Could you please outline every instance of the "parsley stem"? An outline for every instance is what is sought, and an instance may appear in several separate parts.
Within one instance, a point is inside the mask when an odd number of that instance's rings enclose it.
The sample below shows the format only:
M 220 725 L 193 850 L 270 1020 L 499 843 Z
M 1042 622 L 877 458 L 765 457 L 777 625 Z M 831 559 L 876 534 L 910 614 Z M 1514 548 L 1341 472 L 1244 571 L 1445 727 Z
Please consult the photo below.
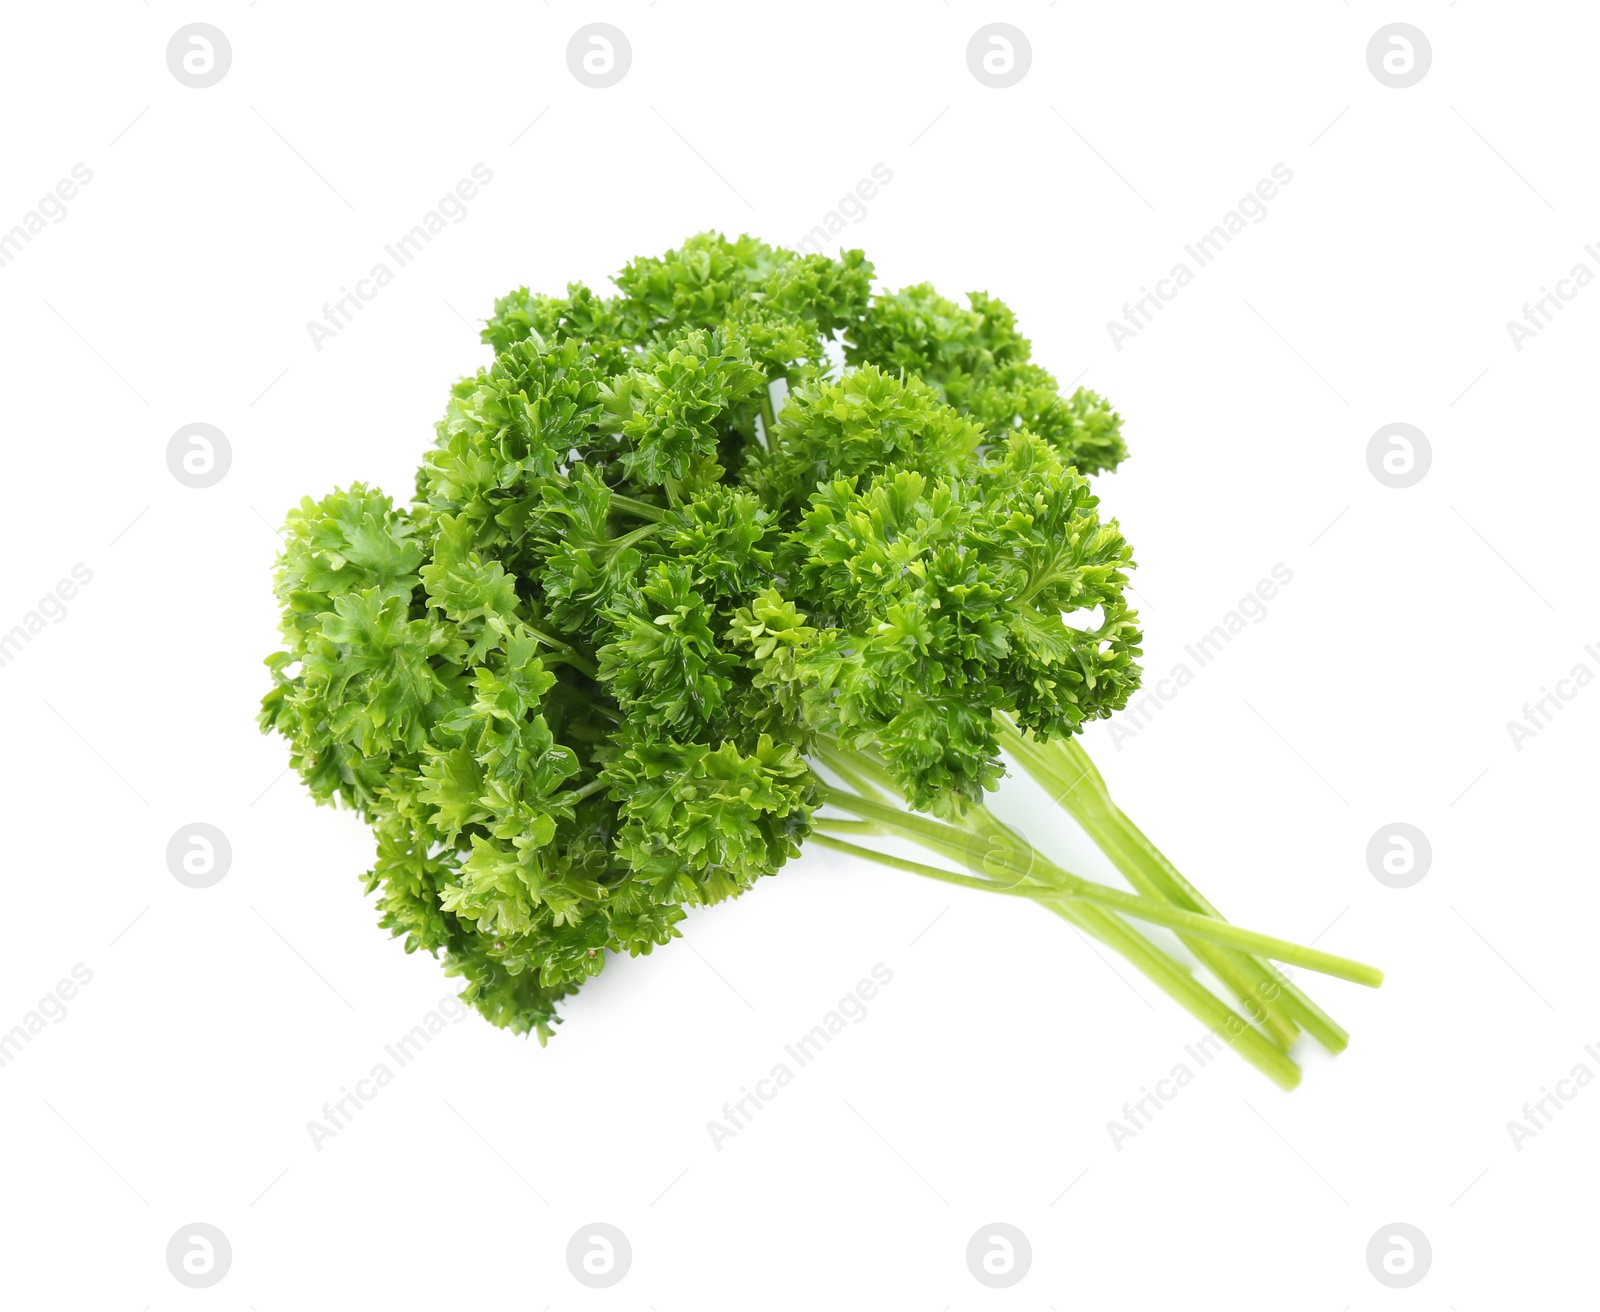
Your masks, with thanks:
M 775 442 L 774 433 L 776 419 L 772 404 L 770 384 L 762 390 L 760 398 L 760 411 L 762 426 L 762 434 L 766 446 L 771 449 Z
M 592 679 L 598 679 L 598 669 L 593 660 L 569 644 L 552 637 L 535 628 L 525 625 L 526 630 L 533 638 L 549 647 L 557 660 L 564 661 Z
M 649 537 L 659 531 L 661 521 L 655 520 L 609 541 L 605 548 L 605 559 L 611 561 L 622 551 L 636 543 Z
M 612 492 L 611 497 L 611 506 L 656 523 L 661 522 L 665 517 L 666 512 L 660 508 L 638 499 Z
M 1070 903 L 1051 906 L 1056 913 L 1112 947 L 1244 1058 L 1287 1091 L 1297 1087 L 1301 1069 L 1282 1051 L 1173 960 L 1111 912 L 1091 904 Z
M 874 800 L 884 801 L 883 793 L 867 778 L 871 764 L 858 756 L 853 757 L 841 749 L 835 740 L 825 742 L 819 741 L 814 748 L 815 754 L 827 767 L 862 794 Z
M 592 780 L 578 788 L 562 792 L 559 796 L 566 801 L 575 803 L 588 797 L 608 786 L 611 781 L 602 773 Z
M 1281 995 L 1284 1006 L 1299 1023 L 1330 1052 L 1339 1053 L 1348 1046 L 1348 1033 L 1317 1004 L 1269 962 L 1250 957 L 1244 959 L 1257 977 L 1257 993 L 1263 996 L 1275 990 Z M 1112 803 L 1113 817 L 1126 828 L 1130 838 L 1155 866 L 1170 869 L 1178 885 L 1188 885 L 1182 876 L 1127 816 Z M 1194 909 L 1221 919 L 1220 914 L 1197 892 L 1193 892 Z
M 1099 823 L 1100 815 L 1085 804 L 1092 783 L 1102 782 L 1086 754 L 1079 768 L 1070 771 L 1071 783 L 1065 783 L 1048 762 L 1044 761 L 1036 743 L 1020 738 L 1006 721 L 1001 741 L 1029 774 L 1046 787 L 1139 892 L 1194 910 L 1201 910 L 1172 895 L 1160 879 L 1152 878 L 1115 829 Z M 1232 992 L 1247 1015 L 1263 1027 L 1283 1049 L 1291 1047 L 1298 1036 L 1298 1026 L 1279 999 L 1281 975 L 1268 963 L 1258 962 L 1237 950 L 1179 933 L 1186 947 Z
M 1162 901 L 1088 881 L 1047 860 L 1029 845 L 1019 843 L 1023 860 L 1009 859 L 973 845 L 970 836 L 954 827 L 826 786 L 823 799 L 836 806 L 934 844 L 959 860 L 963 855 L 981 858 L 986 868 L 996 868 L 1015 877 L 1013 885 L 956 876 L 955 881 L 974 887 L 1007 890 L 1029 880 L 1057 898 L 1087 901 L 1115 909 L 1127 916 L 1183 932 L 1206 941 L 1227 945 L 1371 987 L 1381 985 L 1383 974 L 1371 966 L 1255 931 Z
M 1068 876 L 1064 884 L 1070 896 L 1114 908 L 1128 916 L 1200 938 L 1374 988 L 1381 986 L 1384 974 L 1375 967 L 1333 954 L 1294 943 L 1163 902 Z
M 1298 1066 L 1229 1007 L 1186 972 L 1181 965 L 1107 909 L 1093 904 L 1066 900 L 1041 890 L 1030 894 L 1068 922 L 1111 947 L 1237 1051 L 1245 1059 L 1285 1089 L 1294 1089 L 1301 1078 Z M 894 868 L 956 884 L 1019 893 L 1025 890 L 995 885 L 866 848 L 820 833 L 813 833 L 812 841 Z
M 1171 903 L 1219 920 L 1223 918 L 1114 803 L 1099 772 L 1083 747 L 1075 740 L 1058 739 L 1047 745 L 1019 734 L 1015 726 L 1002 719 L 1002 746 L 1067 810 L 1137 889 L 1166 897 Z M 1338 1053 L 1348 1045 L 1348 1033 L 1269 961 L 1252 954 L 1224 952 L 1223 968 L 1243 973 L 1246 983 L 1216 972 L 1238 994 L 1242 982 L 1258 1007 L 1279 1008 L 1331 1052 Z M 1216 948 L 1201 956 L 1215 972 Z
M 1080 901 L 1063 901 L 1050 904 L 1050 909 L 1081 931 L 1092 935 L 1119 953 L 1240 1054 L 1245 1059 L 1288 1091 L 1298 1086 L 1300 1069 L 1284 1052 L 1190 975 L 1188 968 L 1155 945 L 1106 907 Z M 1023 845 L 1019 837 L 983 807 L 975 807 L 967 814 L 972 824 L 993 834 L 1004 835 L 1010 842 Z
M 923 863 L 864 847 L 820 830 L 812 833 L 809 841 L 892 868 L 965 887 L 1027 897 L 1048 902 L 1057 897 L 1050 890 L 1019 884 L 1007 885 L 975 877 L 962 875 Z M 849 822 L 823 822 L 823 824 L 848 824 Z

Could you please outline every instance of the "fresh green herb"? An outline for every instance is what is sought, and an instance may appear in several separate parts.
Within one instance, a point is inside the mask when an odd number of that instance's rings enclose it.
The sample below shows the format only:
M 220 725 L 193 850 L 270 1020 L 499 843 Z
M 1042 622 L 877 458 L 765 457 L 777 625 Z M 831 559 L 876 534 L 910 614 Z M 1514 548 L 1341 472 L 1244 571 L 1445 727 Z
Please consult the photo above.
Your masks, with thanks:
M 1140 629 L 1125 596 L 1132 551 L 1087 482 L 1125 457 L 1118 416 L 1092 391 L 1063 396 L 1000 301 L 977 293 L 963 307 L 922 286 L 876 296 L 861 252 L 830 259 L 706 233 L 620 273 L 614 298 L 574 285 L 561 298 L 518 291 L 500 300 L 483 334 L 495 361 L 455 387 L 407 506 L 359 484 L 291 512 L 276 585 L 284 622 L 260 723 L 283 734 L 313 796 L 354 807 L 375 830 L 378 856 L 366 879 L 387 929 L 466 980 L 465 997 L 496 1025 L 549 1038 L 560 1002 L 616 954 L 643 955 L 673 939 L 688 909 L 739 894 L 814 843 L 930 878 L 1030 898 L 1111 947 L 1283 1086 L 1299 1079 L 1287 1052 L 1302 1030 L 1337 1051 L 1348 1037 L 1271 963 L 1277 960 L 1376 986 L 1375 969 L 1238 928 L 1221 918 L 1114 804 L 1075 735 L 1123 706 L 1139 681 Z M 1056 797 L 1128 880 L 1131 893 L 1081 879 L 1024 842 L 983 804 L 1005 775 L 1004 754 Z M 1134 923 L 1169 927 L 1241 1006 L 1237 1012 Z M 881 849 L 885 840 L 920 845 L 938 865 Z

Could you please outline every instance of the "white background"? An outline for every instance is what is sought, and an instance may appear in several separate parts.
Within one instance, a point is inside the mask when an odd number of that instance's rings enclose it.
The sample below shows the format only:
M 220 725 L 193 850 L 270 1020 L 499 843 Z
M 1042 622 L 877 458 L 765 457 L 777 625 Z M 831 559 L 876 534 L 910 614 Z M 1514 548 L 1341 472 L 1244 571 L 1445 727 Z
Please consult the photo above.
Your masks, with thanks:
M 348 6 L 151 2 L 8 8 L 0 41 L 1 231 L 82 162 L 94 179 L 0 274 L 6 497 L 0 631 L 81 561 L 94 579 L 0 674 L 10 834 L 0 1030 L 10 1028 L 80 961 L 94 979 L 1 1073 L 0 1302 L 20 1308 L 552 1307 L 562 1309 L 1247 1307 L 1473 1309 L 1589 1304 L 1600 1089 L 1589 1085 L 1518 1152 L 1506 1124 L 1600 1044 L 1593 960 L 1596 686 L 1518 750 L 1505 727 L 1596 644 L 1593 373 L 1600 291 L 1586 289 L 1519 352 L 1504 326 L 1600 239 L 1593 143 L 1597 17 L 1588 6 L 1330 3 L 1244 6 L 910 3 Z M 1201 1028 L 1149 985 L 1034 908 L 812 853 L 739 902 L 690 916 L 684 940 L 587 985 L 547 1050 L 469 1018 L 447 1030 L 320 1152 L 305 1126 L 450 991 L 437 965 L 383 937 L 358 882 L 371 842 L 354 816 L 314 807 L 253 719 L 276 629 L 269 575 L 286 506 L 361 478 L 403 497 L 451 381 L 488 359 L 473 326 L 508 288 L 592 281 L 707 226 L 795 242 L 878 162 L 894 177 L 840 240 L 866 248 L 885 284 L 990 290 L 1014 306 L 1041 362 L 1117 404 L 1134 458 L 1099 487 L 1136 547 L 1149 676 L 1164 674 L 1278 562 L 1295 577 L 1253 624 L 1119 750 L 1100 725 L 1086 739 L 1122 804 L 1231 917 L 1385 967 L 1383 990 L 1310 981 L 1354 1039 L 1337 1061 L 1303 1045 L 1305 1084 L 1285 1095 L 1235 1058 L 1216 1061 L 1118 1152 L 1106 1124 L 1179 1062 Z M 705 1127 L 879 961 L 894 983 L 743 1132 L 715 1150 Z M 494 181 L 345 331 L 316 350 L 305 326 L 480 161 Z M 1140 335 L 1116 349 L 1105 325 L 1280 162 L 1294 180 Z M 1034 1247 L 1027 1279 L 994 1293 L 967 1274 L 967 1238 L 993 1220 L 1020 1226 Z M 595 1219 L 622 1227 L 634 1251 L 625 1281 L 593 1292 L 567 1273 L 567 1238 Z M 195 1220 L 220 1227 L 234 1249 L 226 1280 L 194 1292 L 167 1272 L 168 1237 Z M 1367 1239 L 1395 1220 L 1422 1228 L 1434 1252 L 1423 1283 L 1395 1292 L 1368 1274 Z M 234 849 L 227 878 L 195 891 L 168 874 L 167 839 L 192 820 L 221 827 Z M 1385 888 L 1367 870 L 1368 838 L 1398 819 L 1429 835 L 1433 866 L 1415 888 Z M 591 20 L 621 27 L 634 59 L 619 85 L 595 91 L 568 73 L 567 39 Z M 195 491 L 168 474 L 167 440 L 188 422 L 217 424 L 233 448 L 228 477 Z M 214 88 L 190 90 L 167 71 L 167 40 L 192 20 L 226 32 L 233 66 Z M 1434 62 L 1417 86 L 1395 91 L 1368 72 L 1367 40 L 1393 20 L 1425 30 Z M 967 71 L 967 40 L 991 20 L 1020 27 L 1034 56 L 1020 84 L 993 91 Z M 1392 421 L 1421 427 L 1434 455 L 1423 481 L 1394 491 L 1368 472 L 1367 440 Z M 999 803 L 1043 847 L 1082 857 L 1082 841 L 1017 780 Z

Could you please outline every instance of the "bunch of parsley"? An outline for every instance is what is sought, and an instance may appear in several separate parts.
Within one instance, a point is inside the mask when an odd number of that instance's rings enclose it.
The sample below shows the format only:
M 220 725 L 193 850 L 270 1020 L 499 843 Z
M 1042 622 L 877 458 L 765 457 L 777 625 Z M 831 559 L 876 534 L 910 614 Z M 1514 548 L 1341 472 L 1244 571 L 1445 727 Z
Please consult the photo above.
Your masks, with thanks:
M 688 909 L 738 895 L 816 842 L 924 876 L 1031 898 L 1112 947 L 1270 1076 L 1291 1088 L 1299 1072 L 1286 1053 L 1302 1029 L 1337 1051 L 1347 1036 L 1271 964 L 1281 960 L 1376 985 L 1374 969 L 1232 926 L 1213 910 L 1113 803 L 1075 734 L 1123 706 L 1139 680 L 1140 629 L 1125 596 L 1132 551 L 1087 482 L 1125 457 L 1118 415 L 1090 390 L 1063 396 L 1002 302 L 978 293 L 959 306 L 924 285 L 876 295 L 861 251 L 831 259 L 703 233 L 660 258 L 638 258 L 617 276 L 615 297 L 574 284 L 560 297 L 517 291 L 499 301 L 483 333 L 495 361 L 455 386 L 407 506 L 359 483 L 290 512 L 277 578 L 283 637 L 260 722 L 289 741 L 293 763 L 318 801 L 343 801 L 374 828 L 378 855 L 366 879 L 388 929 L 465 979 L 464 996 L 495 1025 L 549 1037 L 560 1001 L 616 954 L 641 955 L 672 940 Z M 1025 843 L 983 804 L 1005 773 L 1001 751 L 1050 790 L 1126 876 L 1133 893 L 1083 881 Z M 1129 920 L 1168 926 L 1239 1003 L 1243 1016 Z M 902 839 L 938 856 L 940 865 L 904 857 Z

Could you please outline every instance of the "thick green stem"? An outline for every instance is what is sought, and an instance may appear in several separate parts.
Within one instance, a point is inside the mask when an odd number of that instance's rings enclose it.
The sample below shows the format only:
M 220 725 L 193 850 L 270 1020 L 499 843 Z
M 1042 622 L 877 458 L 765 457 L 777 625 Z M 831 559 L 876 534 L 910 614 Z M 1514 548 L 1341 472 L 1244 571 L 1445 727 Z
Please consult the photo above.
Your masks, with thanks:
M 1243 1057 L 1286 1090 L 1293 1090 L 1300 1081 L 1300 1069 L 1287 1055 L 1167 956 L 1110 912 L 1084 903 L 1054 904 L 1053 911 L 1097 937 L 1118 952 Z
M 1278 998 L 1302 1026 L 1329 1051 L 1338 1054 L 1348 1046 L 1349 1034 L 1312 999 L 1269 963 L 1249 958 L 1256 974 L 1258 993 Z M 1134 823 L 1112 803 L 1114 818 L 1124 827 L 1130 839 L 1156 868 L 1170 871 L 1174 879 L 1173 888 L 1189 891 L 1191 908 L 1219 919 L 1224 919 L 1183 877 Z
M 1373 987 L 1380 985 L 1383 975 L 1371 966 L 1240 927 L 1151 898 L 1129 893 L 1081 878 L 1051 862 L 1029 847 L 1022 862 L 986 853 L 986 861 L 1014 877 L 1012 886 L 998 881 L 970 880 L 975 887 L 1005 888 L 1030 881 L 1053 897 L 1099 903 L 1133 918 L 1179 930 L 1206 941 L 1230 946 Z M 835 806 L 932 844 L 947 855 L 961 861 L 973 854 L 971 836 L 954 827 L 825 785 L 823 798 Z
M 1127 916 L 1170 928 L 1200 939 L 1291 964 L 1370 987 L 1380 987 L 1384 974 L 1374 967 L 1313 948 L 1309 948 L 1164 903 L 1078 879 L 1066 885 L 1069 896 L 1115 908 Z
M 1033 775 L 1096 841 L 1135 887 L 1160 893 L 1174 904 L 1221 921 L 1222 917 L 1115 804 L 1097 768 L 1077 740 L 1059 739 L 1045 746 L 1021 736 L 1007 723 L 1002 730 L 1002 742 L 1029 774 Z M 1348 1033 L 1268 961 L 1234 952 L 1233 963 L 1253 981 L 1253 994 L 1266 1006 L 1278 1005 L 1330 1052 L 1341 1052 L 1348 1044 Z
M 619 537 L 609 540 L 605 550 L 607 560 L 614 559 L 618 553 L 630 546 L 653 535 L 660 530 L 660 521 L 653 521 L 628 532 Z
M 557 795 L 568 802 L 575 803 L 607 787 L 611 781 L 603 773 L 582 786 Z
M 1095 823 L 1100 816 L 1084 803 L 1090 792 L 1089 784 L 1099 783 L 1099 775 L 1088 758 L 1063 789 L 1036 744 L 1007 729 L 1001 739 L 1026 771 L 1050 791 L 1062 790 L 1056 801 L 1068 810 L 1136 890 L 1150 897 L 1163 898 L 1179 906 L 1187 905 L 1147 871 L 1135 852 L 1129 850 L 1123 837 L 1106 826 Z M 1244 953 L 1180 933 L 1180 941 L 1232 992 L 1247 1015 L 1259 1024 L 1285 1049 L 1291 1047 L 1300 1033 L 1295 1021 L 1278 1000 L 1279 986 L 1262 976 L 1273 968 Z
M 1075 740 L 1057 739 L 1046 745 L 1022 736 L 1007 722 L 1001 741 L 1031 775 L 1066 809 L 1135 887 L 1189 910 L 1224 920 L 1117 807 L 1092 759 Z M 1309 1027 L 1322 1042 L 1314 1017 L 1321 1009 L 1297 1006 L 1293 999 L 1279 997 L 1288 981 L 1271 963 L 1246 954 L 1226 951 L 1226 958 L 1250 980 L 1251 995 L 1276 1002 L 1297 1019 L 1310 1021 Z
M 592 679 L 598 679 L 598 669 L 592 658 L 580 652 L 573 646 L 529 626 L 524 626 L 533 638 L 550 648 L 555 659 L 566 662 Z
M 872 822 L 858 819 L 841 819 L 830 817 L 813 816 L 813 826 L 822 831 L 834 834 L 853 834 L 864 837 L 885 835 L 886 831 L 880 826 Z
M 1298 1070 L 1284 1054 L 1302 1027 L 1335 1053 L 1345 1046 L 1348 1036 L 1265 957 L 1301 964 L 1375 987 L 1383 976 L 1372 967 L 1233 926 L 1214 911 L 1112 801 L 1097 768 L 1075 741 L 1042 745 L 1025 738 L 1002 715 L 1003 741 L 1015 757 L 1079 822 L 1136 889 L 1134 894 L 1084 881 L 1047 860 L 983 807 L 974 807 L 954 825 L 899 809 L 900 791 L 886 769 L 870 755 L 829 740 L 817 745 L 816 757 L 857 793 L 828 788 L 829 800 L 862 819 L 851 821 L 821 819 L 826 845 L 948 883 L 1031 897 L 1120 953 L 1267 1074 L 1288 1088 L 1298 1081 Z M 1265 1034 L 1253 1027 L 1189 974 L 1188 969 L 1122 921 L 1120 914 L 1168 925 L 1241 1003 Z M 839 837 L 899 835 L 969 869 L 979 869 L 997 878 L 981 879 L 875 852 Z
M 1036 897 L 1057 914 L 1115 950 L 1257 1068 L 1285 1089 L 1293 1089 L 1299 1082 L 1300 1070 L 1286 1055 L 1157 948 L 1108 911 L 1096 906 L 1053 898 L 1047 890 L 1000 886 L 998 890 Z M 957 875 L 926 864 L 880 852 L 816 832 L 810 841 L 889 867 L 963 886 L 996 889 L 991 882 Z
M 613 508 L 653 522 L 661 522 L 665 517 L 665 511 L 644 501 L 612 492 L 610 503 Z
M 1026 897 L 1048 903 L 1056 899 L 1050 891 L 1032 886 L 999 884 L 976 877 L 962 875 L 920 862 L 871 849 L 843 839 L 819 826 L 811 835 L 808 841 L 892 868 L 958 886 Z M 850 823 L 824 821 L 819 824 L 831 827 Z
M 884 794 L 868 777 L 866 767 L 870 768 L 870 764 L 859 759 L 852 759 L 835 744 L 819 743 L 815 749 L 816 755 L 826 766 L 861 794 L 873 800 L 884 801 Z
M 768 384 L 761 389 L 758 400 L 762 426 L 762 433 L 766 447 L 772 449 L 775 441 L 774 432 L 776 417 L 771 398 L 771 385 L 773 380 L 769 380 Z M 787 375 L 779 375 L 785 379 Z
M 1081 796 L 1093 796 L 1111 823 L 1122 830 L 1142 857 L 1142 864 L 1177 904 L 1223 920 L 1221 913 L 1190 883 L 1112 799 L 1102 776 L 1080 743 L 1074 740 L 1057 740 L 1055 751 L 1076 777 L 1083 778 L 1089 786 Z M 1273 993 L 1309 1033 L 1328 1050 L 1336 1054 L 1348 1047 L 1348 1033 L 1307 995 L 1271 964 L 1251 957 L 1248 964 L 1255 973 L 1260 991 Z

